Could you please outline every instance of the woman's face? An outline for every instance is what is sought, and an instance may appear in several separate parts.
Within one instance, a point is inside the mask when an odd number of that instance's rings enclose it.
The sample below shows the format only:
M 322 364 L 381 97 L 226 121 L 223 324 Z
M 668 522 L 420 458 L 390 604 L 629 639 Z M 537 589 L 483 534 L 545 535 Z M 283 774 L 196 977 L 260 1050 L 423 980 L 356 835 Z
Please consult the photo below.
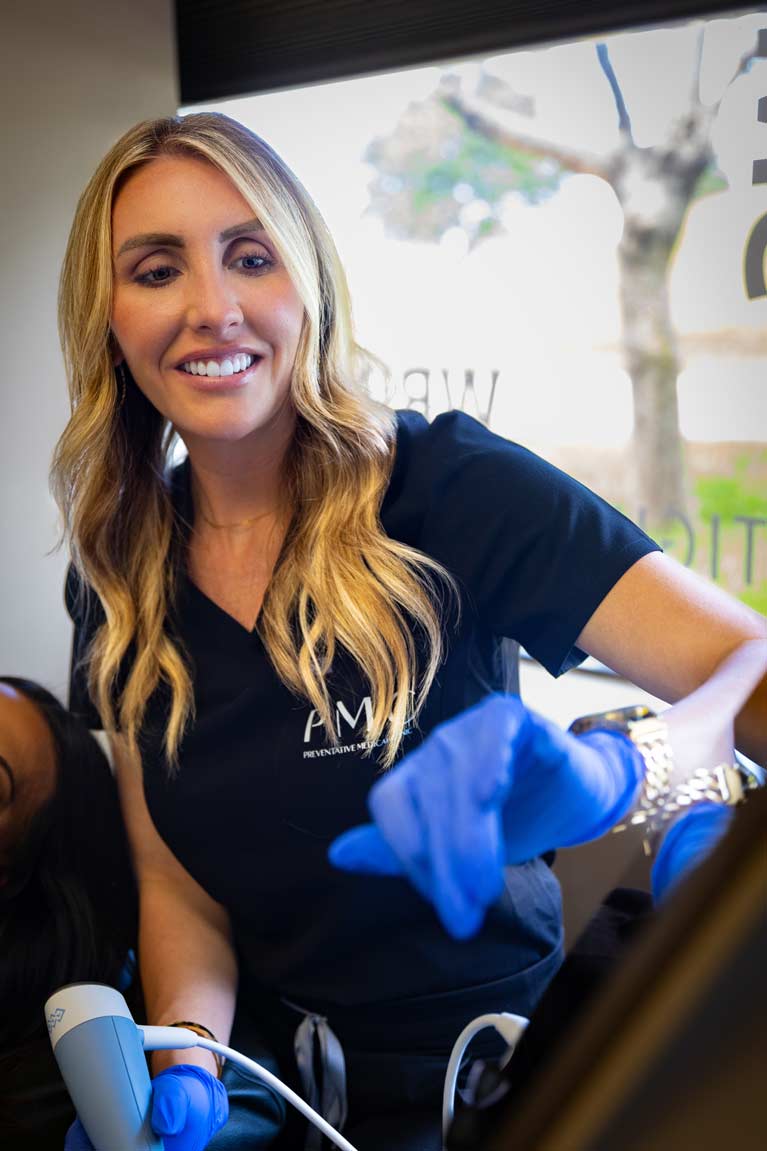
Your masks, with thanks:
M 293 415 L 289 397 L 292 370 L 303 322 L 304 307 L 271 241 L 253 217 L 253 211 L 225 175 L 202 158 L 167 156 L 155 159 L 130 176 L 115 200 L 112 224 L 114 272 L 113 335 L 138 387 L 161 414 L 173 423 L 188 445 L 196 439 L 235 442 L 257 434 L 273 435 L 292 423 Z
M 15 859 L 23 848 L 26 829 L 39 810 L 52 798 L 56 783 L 56 764 L 53 740 L 47 724 L 35 705 L 8 685 L 0 683 L 0 891 L 9 884 Z

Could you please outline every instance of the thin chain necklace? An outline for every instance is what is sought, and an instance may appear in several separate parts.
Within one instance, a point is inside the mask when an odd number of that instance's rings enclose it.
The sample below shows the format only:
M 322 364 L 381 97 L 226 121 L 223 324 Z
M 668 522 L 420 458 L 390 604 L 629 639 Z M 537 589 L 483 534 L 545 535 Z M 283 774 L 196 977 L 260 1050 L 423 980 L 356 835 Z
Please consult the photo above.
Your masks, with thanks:
M 200 507 L 199 511 L 204 521 L 211 527 L 218 530 L 223 530 L 248 526 L 257 522 L 273 514 L 272 511 L 263 512 L 258 515 L 241 520 L 228 523 L 220 523 L 209 518 Z

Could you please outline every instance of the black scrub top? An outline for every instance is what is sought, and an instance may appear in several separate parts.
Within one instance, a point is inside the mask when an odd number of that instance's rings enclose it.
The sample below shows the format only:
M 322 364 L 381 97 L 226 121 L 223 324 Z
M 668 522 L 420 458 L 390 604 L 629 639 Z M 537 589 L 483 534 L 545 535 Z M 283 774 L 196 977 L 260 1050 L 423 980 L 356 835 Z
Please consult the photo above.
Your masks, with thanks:
M 313 1010 L 337 1009 L 351 1019 L 361 1011 L 440 1018 L 454 1040 L 450 996 L 475 1007 L 458 1012 L 468 1018 L 482 1010 L 511 1010 L 527 1016 L 561 961 L 561 910 L 558 884 L 543 859 L 508 869 L 506 890 L 474 939 L 458 942 L 446 935 L 433 910 L 404 879 L 337 872 L 327 861 L 327 847 L 340 832 L 367 820 L 366 795 L 381 770 L 365 733 L 371 692 L 348 657 L 339 656 L 329 677 L 339 742 L 330 745 L 309 703 L 293 695 L 277 678 L 257 631 L 248 632 L 182 574 L 171 626 L 188 656 L 194 681 L 196 717 L 180 748 L 180 770 L 171 777 L 161 752 L 169 698 L 160 688 L 150 701 L 141 740 L 147 803 L 158 830 L 183 865 L 230 913 L 245 980 Z M 428 423 L 418 412 L 399 412 L 395 464 L 380 514 L 385 533 L 437 559 L 456 577 L 462 593 L 460 624 L 448 632 L 448 652 L 415 728 L 404 738 L 403 755 L 434 727 L 503 685 L 501 638 L 515 638 L 555 676 L 583 661 L 575 640 L 602 599 L 632 563 L 658 546 L 630 521 L 579 483 L 520 446 L 502 439 L 462 413 L 449 412 Z M 71 570 L 67 600 L 76 626 L 70 706 L 93 726 L 100 725 L 78 664 L 102 616 L 95 598 L 84 608 Z M 192 522 L 188 461 L 169 478 L 181 522 Z

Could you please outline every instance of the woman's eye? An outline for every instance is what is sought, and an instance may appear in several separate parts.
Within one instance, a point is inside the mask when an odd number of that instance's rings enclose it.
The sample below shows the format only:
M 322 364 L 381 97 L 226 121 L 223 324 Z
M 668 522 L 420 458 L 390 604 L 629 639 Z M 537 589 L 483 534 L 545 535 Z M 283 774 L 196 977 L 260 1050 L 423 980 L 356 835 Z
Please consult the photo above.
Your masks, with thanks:
M 153 288 L 164 286 L 174 280 L 180 272 L 174 266 L 162 265 L 147 270 L 134 277 L 136 283 Z M 237 257 L 233 261 L 231 266 L 251 275 L 260 273 L 274 265 L 274 260 L 266 254 L 255 252 L 250 252 Z
M 252 273 L 261 271 L 271 266 L 273 262 L 268 256 L 260 253 L 253 252 L 242 255 L 236 258 L 233 263 L 240 266 L 243 271 Z
M 156 287 L 162 286 L 170 281 L 174 278 L 177 271 L 175 268 L 168 266 L 158 266 L 136 276 L 136 282 L 145 286 Z

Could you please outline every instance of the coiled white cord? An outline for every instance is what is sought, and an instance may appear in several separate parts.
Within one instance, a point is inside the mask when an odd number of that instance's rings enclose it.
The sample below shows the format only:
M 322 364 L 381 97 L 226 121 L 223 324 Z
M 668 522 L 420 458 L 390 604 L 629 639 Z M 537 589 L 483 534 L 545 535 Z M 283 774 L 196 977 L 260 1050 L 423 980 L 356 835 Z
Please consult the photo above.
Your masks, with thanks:
M 511 1058 L 514 1049 L 529 1022 L 527 1018 L 510 1013 L 492 1013 L 477 1017 L 464 1028 L 453 1047 L 448 1064 L 443 1095 L 442 1120 L 443 1139 L 445 1138 L 453 1118 L 456 1086 L 462 1059 L 469 1044 L 480 1031 L 492 1027 L 499 1033 L 509 1046 L 505 1061 Z

